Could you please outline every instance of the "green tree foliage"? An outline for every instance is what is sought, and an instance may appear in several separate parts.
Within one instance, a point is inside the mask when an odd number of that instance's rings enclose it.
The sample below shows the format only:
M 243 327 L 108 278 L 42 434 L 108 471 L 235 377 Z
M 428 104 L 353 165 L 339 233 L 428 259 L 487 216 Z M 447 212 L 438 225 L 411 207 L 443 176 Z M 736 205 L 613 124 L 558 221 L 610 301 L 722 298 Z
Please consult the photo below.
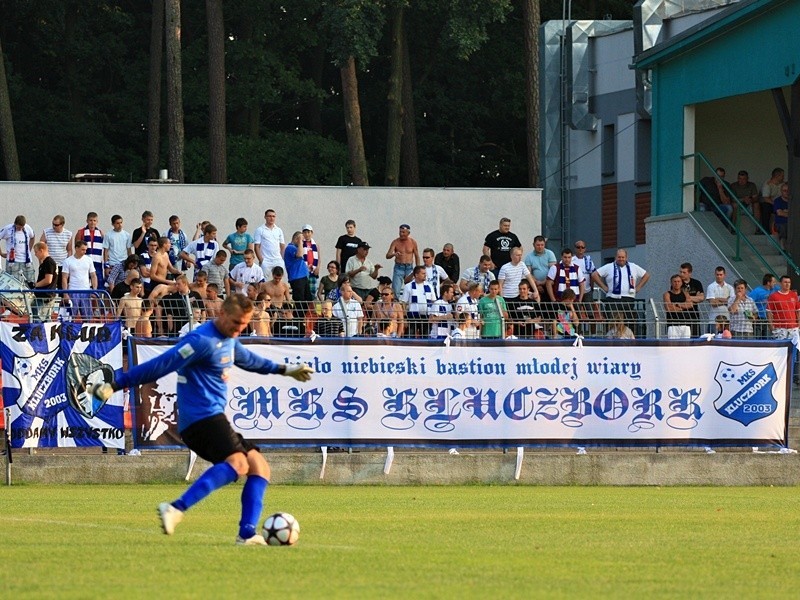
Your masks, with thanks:
M 344 125 L 340 65 L 351 54 L 358 62 L 361 117 L 371 181 L 383 181 L 386 149 L 390 40 L 387 12 L 401 0 L 224 0 L 229 181 L 237 183 L 306 184 L 348 184 L 347 138 Z M 118 181 L 138 181 L 147 177 L 147 98 L 151 3 L 131 0 L 0 0 L 0 25 L 21 175 L 24 180 L 65 180 L 70 172 L 111 172 Z M 522 43 L 520 4 L 509 0 L 417 0 L 407 3 L 405 17 L 422 186 L 527 186 Z M 208 80 L 205 2 L 182 2 L 182 60 L 186 147 L 185 181 L 208 182 Z M 572 18 L 631 18 L 633 4 L 625 0 L 573 0 Z M 542 21 L 561 18 L 562 0 L 541 0 Z M 166 157 L 166 128 L 161 117 L 162 165 Z

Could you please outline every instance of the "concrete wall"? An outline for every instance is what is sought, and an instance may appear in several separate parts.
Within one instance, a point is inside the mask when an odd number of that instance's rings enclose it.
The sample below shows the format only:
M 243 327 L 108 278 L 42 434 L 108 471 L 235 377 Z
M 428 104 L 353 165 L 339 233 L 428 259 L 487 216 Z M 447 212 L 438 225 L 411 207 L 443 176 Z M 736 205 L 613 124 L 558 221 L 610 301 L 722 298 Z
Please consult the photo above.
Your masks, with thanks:
M 218 227 L 218 238 L 222 240 L 235 229 L 234 222 L 239 217 L 247 218 L 251 235 L 262 223 L 265 210 L 272 207 L 278 213 L 277 223 L 283 230 L 288 242 L 293 232 L 308 223 L 313 226 L 323 262 L 335 258 L 335 242 L 345 232 L 344 223 L 348 218 L 357 221 L 357 235 L 374 247 L 370 255 L 374 262 L 383 264 L 390 277 L 392 261 L 383 258 L 401 223 L 411 224 L 411 236 L 419 242 L 420 250 L 431 245 L 438 253 L 445 242 L 452 242 L 461 258 L 463 268 L 477 264 L 486 234 L 497 229 L 500 217 L 512 218 L 512 228 L 529 251 L 534 236 L 541 233 L 541 189 L 473 189 L 235 186 L 155 184 L 43 183 L 1 182 L 0 190 L 0 226 L 12 222 L 17 214 L 24 214 L 39 236 L 55 214 L 65 214 L 68 229 L 74 232 L 84 224 L 87 211 L 98 212 L 101 229 L 110 229 L 110 217 L 117 212 L 124 217 L 124 229 L 131 231 L 141 224 L 141 212 L 151 210 L 155 216 L 154 226 L 162 233 L 168 229 L 168 217 L 173 213 L 181 217 L 184 231 L 191 237 L 197 222 L 208 219 Z

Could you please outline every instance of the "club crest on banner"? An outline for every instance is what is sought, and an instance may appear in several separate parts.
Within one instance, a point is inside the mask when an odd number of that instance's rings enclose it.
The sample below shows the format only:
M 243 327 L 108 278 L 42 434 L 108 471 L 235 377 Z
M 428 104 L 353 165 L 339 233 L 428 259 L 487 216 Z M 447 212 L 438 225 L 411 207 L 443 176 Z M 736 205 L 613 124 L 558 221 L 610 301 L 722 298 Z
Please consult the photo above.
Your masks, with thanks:
M 715 408 L 720 415 L 739 422 L 746 426 L 753 422 L 771 415 L 777 410 L 778 404 L 773 393 L 773 387 L 778 378 L 773 364 L 755 365 L 750 363 L 734 364 L 720 362 L 715 375 L 715 380 L 721 388 L 721 393 L 714 403 Z
M 67 391 L 70 405 L 81 414 L 88 418 L 92 418 L 98 413 L 106 402 L 92 395 L 90 389 L 94 386 L 113 381 L 114 372 L 112 367 L 86 354 L 71 354 L 70 359 L 70 364 L 67 370 Z
M 20 393 L 17 399 L 17 404 L 23 413 L 37 417 L 46 418 L 62 410 L 66 400 L 60 381 L 60 374 L 65 362 L 57 349 L 49 353 L 42 353 L 29 356 L 13 356 L 13 376 L 16 380 Z

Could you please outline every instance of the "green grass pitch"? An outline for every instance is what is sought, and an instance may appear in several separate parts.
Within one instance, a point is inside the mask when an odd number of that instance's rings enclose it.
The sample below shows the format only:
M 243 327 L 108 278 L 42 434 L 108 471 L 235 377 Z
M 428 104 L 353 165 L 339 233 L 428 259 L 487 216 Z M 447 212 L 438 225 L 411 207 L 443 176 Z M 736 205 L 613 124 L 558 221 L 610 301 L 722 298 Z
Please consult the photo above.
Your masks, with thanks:
M 175 485 L 105 486 L 20 486 L 4 487 L 0 493 L 0 597 L 9 598 L 407 598 L 724 598 L 793 597 L 800 588 L 800 495 L 797 488 L 630 488 L 494 486 L 439 487 L 376 487 L 270 486 L 265 514 L 280 511 L 294 513 L 302 526 L 296 547 L 236 547 L 240 485 L 227 486 L 191 510 L 172 538 L 161 534 L 154 511 L 158 502 L 175 498 L 185 488 Z

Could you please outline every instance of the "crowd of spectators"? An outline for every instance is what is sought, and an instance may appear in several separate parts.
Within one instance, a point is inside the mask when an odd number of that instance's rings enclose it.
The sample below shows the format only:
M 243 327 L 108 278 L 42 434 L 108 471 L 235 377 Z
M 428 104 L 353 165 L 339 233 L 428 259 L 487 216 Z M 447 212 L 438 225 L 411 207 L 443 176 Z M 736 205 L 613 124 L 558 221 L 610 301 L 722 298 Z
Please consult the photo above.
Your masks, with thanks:
M 176 214 L 163 234 L 153 227 L 154 215 L 148 210 L 141 215 L 141 224 L 129 234 L 120 215 L 112 215 L 107 232 L 98 227 L 98 215 L 92 211 L 73 235 L 61 214 L 53 217 L 51 225 L 38 235 L 22 215 L 0 230 L 0 256 L 6 259 L 6 289 L 26 285 L 33 288 L 32 318 L 119 319 L 129 333 L 140 337 L 182 335 L 217 313 L 223 298 L 230 294 L 245 294 L 253 301 L 256 311 L 248 333 L 261 337 L 367 337 L 479 339 L 558 339 L 583 334 L 628 340 L 644 334 L 635 298 L 650 276 L 644 268 L 628 260 L 627 251 L 619 248 L 613 261 L 596 268 L 582 239 L 554 253 L 543 236 L 534 236 L 528 253 L 506 217 L 499 220 L 498 229 L 487 234 L 482 249 L 463 265 L 453 243 L 445 242 L 438 253 L 433 247 L 421 248 L 411 234 L 411 226 L 404 222 L 382 258 L 372 259 L 370 244 L 356 235 L 357 223 L 349 219 L 334 248 L 326 250 L 317 245 L 311 223 L 287 236 L 277 224 L 277 213 L 270 208 L 251 236 L 247 219 L 240 217 L 220 244 L 216 225 L 201 221 L 187 234 Z M 692 264 L 683 263 L 662 298 L 670 337 L 686 337 L 709 333 L 727 337 L 791 336 L 797 325 L 790 327 L 786 315 L 790 299 L 767 278 L 748 294 L 747 282 L 727 283 L 725 268 L 717 267 L 715 281 L 705 287 L 692 276 Z M 701 323 L 700 304 L 706 302 L 707 322 Z

